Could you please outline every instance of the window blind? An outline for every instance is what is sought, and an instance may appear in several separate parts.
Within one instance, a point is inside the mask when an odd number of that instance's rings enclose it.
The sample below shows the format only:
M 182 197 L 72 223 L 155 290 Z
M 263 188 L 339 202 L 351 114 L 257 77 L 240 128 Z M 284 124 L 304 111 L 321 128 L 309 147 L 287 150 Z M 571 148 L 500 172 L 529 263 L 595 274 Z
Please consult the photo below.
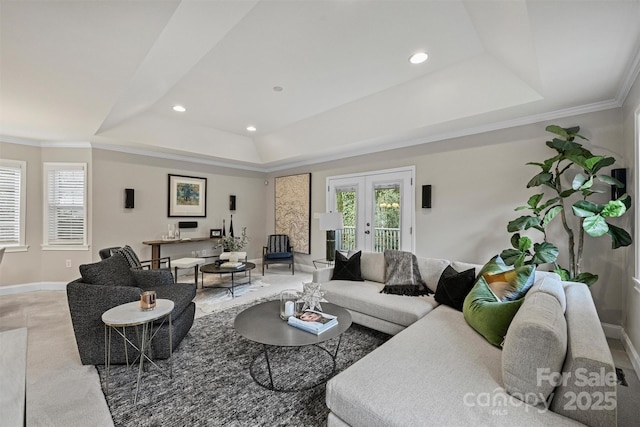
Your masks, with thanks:
M 50 164 L 45 167 L 47 184 L 46 197 L 46 227 L 47 245 L 85 245 L 86 226 L 85 187 L 85 170 L 84 165 L 61 164 L 61 165 Z
M 0 164 L 0 246 L 20 245 L 20 239 L 22 184 L 22 169 L 20 165 Z

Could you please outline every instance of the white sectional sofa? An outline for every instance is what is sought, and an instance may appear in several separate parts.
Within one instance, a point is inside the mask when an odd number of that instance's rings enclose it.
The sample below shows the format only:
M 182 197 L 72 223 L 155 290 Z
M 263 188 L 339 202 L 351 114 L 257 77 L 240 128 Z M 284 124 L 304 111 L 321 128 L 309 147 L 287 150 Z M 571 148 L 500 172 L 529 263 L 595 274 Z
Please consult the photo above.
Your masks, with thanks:
M 330 380 L 326 387 L 326 403 L 329 409 L 328 426 L 442 426 L 497 425 L 616 426 L 616 388 L 615 367 L 588 288 L 583 284 L 561 281 L 555 273 L 536 272 L 536 279 L 510 326 L 502 348 L 494 346 L 467 324 L 461 311 L 435 302 L 434 295 L 415 297 L 379 293 L 384 286 L 384 255 L 379 253 L 361 253 L 362 281 L 331 280 L 333 268 L 314 271 L 313 281 L 321 283 L 327 300 L 348 309 L 356 323 L 394 335 L 389 341 Z M 475 267 L 478 273 L 483 266 L 437 259 L 417 258 L 420 272 L 428 287 L 435 292 L 441 274 L 449 264 L 459 272 Z

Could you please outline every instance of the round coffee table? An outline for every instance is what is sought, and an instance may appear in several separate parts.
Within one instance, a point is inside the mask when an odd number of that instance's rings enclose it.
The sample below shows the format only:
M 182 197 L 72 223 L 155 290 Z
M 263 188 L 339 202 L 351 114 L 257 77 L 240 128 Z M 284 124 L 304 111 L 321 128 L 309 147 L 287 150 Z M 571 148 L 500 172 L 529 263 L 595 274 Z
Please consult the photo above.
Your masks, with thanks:
M 204 289 L 204 273 L 227 274 L 231 274 L 231 288 L 225 288 L 230 291 L 232 297 L 235 297 L 234 293 L 235 281 L 235 274 L 242 272 L 249 272 L 249 283 L 251 283 L 251 271 L 257 266 L 251 262 L 243 262 L 244 265 L 238 268 L 227 268 L 218 266 L 214 263 L 202 265 L 199 269 L 202 274 L 202 286 Z
M 290 325 L 279 317 L 280 307 L 280 300 L 274 300 L 255 305 L 243 311 L 235 318 L 234 327 L 239 334 L 252 341 L 263 345 L 263 351 L 254 358 L 250 366 L 250 373 L 255 382 L 268 389 L 276 391 L 297 391 L 310 389 L 324 383 L 335 373 L 336 365 L 336 357 L 341 343 L 342 335 L 351 325 L 352 321 L 350 313 L 345 309 L 337 305 L 325 302 L 321 303 L 323 311 L 338 317 L 338 325 L 327 330 L 318 335 L 301 330 Z M 269 357 L 268 347 L 304 347 L 311 346 L 330 356 L 332 367 L 330 372 L 310 385 L 299 388 L 276 386 L 274 380 L 272 362 Z M 260 381 L 257 377 L 255 370 L 256 361 L 264 356 L 269 375 L 268 382 Z M 319 344 L 337 337 L 340 338 L 333 353 Z M 288 363 L 285 359 L 282 363 Z

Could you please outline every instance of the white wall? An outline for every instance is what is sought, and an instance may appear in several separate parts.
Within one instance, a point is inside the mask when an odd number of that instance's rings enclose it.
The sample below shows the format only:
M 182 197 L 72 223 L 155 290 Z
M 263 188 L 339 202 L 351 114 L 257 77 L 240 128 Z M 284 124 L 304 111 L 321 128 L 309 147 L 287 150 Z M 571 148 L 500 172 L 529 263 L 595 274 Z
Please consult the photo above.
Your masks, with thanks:
M 513 211 L 515 207 L 525 204 L 528 198 L 538 190 L 526 189 L 526 182 L 539 171 L 534 167 L 525 165 L 529 161 L 541 161 L 553 156 L 555 152 L 546 147 L 545 142 L 551 136 L 543 128 L 552 123 L 567 127 L 575 125 L 581 126 L 583 134 L 591 140 L 584 144 L 596 153 L 611 155 L 618 159 L 617 167 L 629 167 L 623 151 L 620 109 L 607 111 L 455 139 L 309 166 L 270 174 L 270 187 L 274 177 L 312 171 L 312 212 L 323 212 L 325 208 L 326 178 L 330 176 L 411 165 L 416 165 L 416 254 L 420 256 L 450 259 L 482 264 L 509 245 L 510 234 L 506 230 L 507 223 L 523 213 Z M 583 269 L 600 275 L 601 279 L 591 289 L 603 322 L 621 324 L 623 303 L 621 285 L 624 275 L 624 254 L 633 250 L 626 248 L 611 252 L 608 237 L 588 242 Z M 318 220 L 312 220 L 312 254 L 308 256 L 297 256 L 297 260 L 309 263 L 312 259 L 324 257 L 324 233 L 318 229 Z M 432 184 L 432 209 L 420 209 L 421 186 L 425 184 Z M 267 211 L 268 225 L 273 224 L 273 200 L 269 197 Z

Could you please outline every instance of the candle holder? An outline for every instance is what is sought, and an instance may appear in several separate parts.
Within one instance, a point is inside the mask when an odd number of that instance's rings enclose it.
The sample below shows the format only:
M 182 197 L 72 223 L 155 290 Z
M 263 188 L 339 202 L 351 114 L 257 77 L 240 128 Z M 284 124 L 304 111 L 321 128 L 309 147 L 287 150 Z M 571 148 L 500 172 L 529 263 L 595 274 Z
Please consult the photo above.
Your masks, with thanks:
M 288 318 L 296 313 L 297 302 L 299 295 L 296 290 L 283 290 L 280 295 L 280 318 L 283 320 L 288 320 Z

